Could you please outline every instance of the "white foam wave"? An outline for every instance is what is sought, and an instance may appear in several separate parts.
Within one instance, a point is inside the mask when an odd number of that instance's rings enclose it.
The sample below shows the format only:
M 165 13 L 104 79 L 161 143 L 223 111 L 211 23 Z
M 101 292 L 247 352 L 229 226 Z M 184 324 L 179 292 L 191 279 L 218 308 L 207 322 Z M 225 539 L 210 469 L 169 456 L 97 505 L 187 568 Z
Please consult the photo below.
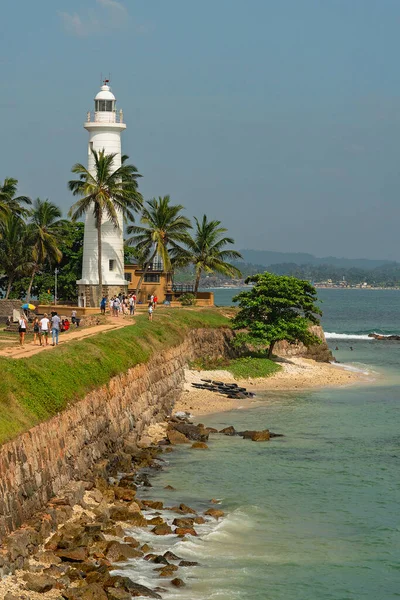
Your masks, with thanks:
M 373 341 L 374 339 L 365 334 L 351 334 L 341 333 L 329 332 L 325 332 L 325 337 L 326 339 L 347 340 L 360 340 Z

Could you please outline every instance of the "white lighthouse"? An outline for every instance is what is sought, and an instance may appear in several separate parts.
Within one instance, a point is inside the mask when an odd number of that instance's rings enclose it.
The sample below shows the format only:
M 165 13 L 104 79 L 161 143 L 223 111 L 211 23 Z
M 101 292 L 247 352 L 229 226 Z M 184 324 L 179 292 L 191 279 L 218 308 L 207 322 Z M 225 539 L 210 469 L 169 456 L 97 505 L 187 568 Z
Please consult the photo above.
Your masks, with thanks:
M 114 165 L 115 170 L 121 166 L 121 134 L 126 128 L 123 118 L 122 110 L 117 111 L 115 97 L 109 88 L 109 81 L 105 80 L 99 92 L 96 96 L 94 113 L 88 112 L 84 128 L 89 132 L 88 153 L 88 170 L 94 175 L 94 160 L 92 149 L 98 152 L 104 150 L 106 154 L 115 154 Z M 102 243 L 102 271 L 103 293 L 109 296 L 127 291 L 127 283 L 124 278 L 123 221 L 122 214 L 119 214 L 119 227 L 115 227 L 106 217 L 103 221 L 101 229 Z M 98 266 L 98 255 L 97 251 L 98 231 L 95 226 L 93 211 L 89 210 L 86 214 L 84 237 L 82 279 L 78 281 L 79 304 L 88 306 L 97 306 Z

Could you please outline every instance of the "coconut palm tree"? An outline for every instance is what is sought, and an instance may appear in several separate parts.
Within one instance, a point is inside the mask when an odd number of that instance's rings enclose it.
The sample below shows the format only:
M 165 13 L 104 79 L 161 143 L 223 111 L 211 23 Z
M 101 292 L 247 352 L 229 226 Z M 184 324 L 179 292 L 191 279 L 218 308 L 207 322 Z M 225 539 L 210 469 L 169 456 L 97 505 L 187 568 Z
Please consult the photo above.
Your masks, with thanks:
M 234 243 L 232 238 L 223 236 L 227 231 L 218 220 L 208 221 L 207 217 L 205 214 L 200 222 L 196 217 L 195 220 L 196 225 L 194 236 L 190 238 L 187 244 L 186 264 L 191 262 L 194 266 L 196 275 L 194 292 L 197 293 L 199 286 L 201 276 L 203 272 L 210 273 L 216 272 L 230 277 L 241 276 L 241 271 L 226 260 L 238 259 L 242 258 L 241 254 L 237 251 L 223 248 Z M 180 261 L 185 263 L 185 254 Z
M 6 178 L 0 186 L 0 219 L 3 219 L 9 212 L 13 212 L 16 216 L 22 216 L 26 215 L 27 209 L 21 206 L 21 204 L 31 205 L 31 201 L 29 197 L 25 196 L 20 196 L 16 197 L 18 182 L 16 179 L 10 178 Z
M 147 205 L 143 210 L 140 221 L 142 226 L 133 224 L 127 228 L 127 233 L 132 236 L 125 242 L 129 245 L 135 245 L 141 255 L 147 257 L 143 265 L 143 271 L 137 286 L 136 293 L 138 297 L 145 276 L 154 258 L 158 255 L 162 261 L 165 269 L 170 271 L 174 257 L 184 251 L 182 244 L 187 244 L 189 240 L 188 230 L 191 226 L 190 220 L 181 214 L 183 205 L 170 205 L 170 196 L 154 198 L 146 203 Z
M 60 208 L 47 200 L 42 200 L 38 197 L 34 203 L 32 210 L 29 212 L 30 220 L 27 227 L 28 239 L 32 254 L 32 268 L 31 277 L 27 292 L 26 301 L 30 300 L 31 293 L 34 277 L 43 264 L 47 261 L 51 264 L 60 262 L 62 257 L 62 253 L 59 247 L 62 238 L 63 226 L 67 221 L 61 219 L 62 214 Z
M 113 165 L 116 154 L 105 154 L 104 150 L 98 152 L 92 149 L 95 165 L 93 176 L 84 165 L 78 163 L 72 168 L 72 172 L 79 175 L 79 179 L 69 181 L 68 186 L 74 196 L 82 196 L 71 208 L 68 215 L 74 220 L 78 220 L 89 210 L 93 210 L 98 241 L 98 290 L 99 302 L 102 295 L 102 241 L 101 230 L 103 219 L 111 221 L 115 228 L 119 228 L 118 214 L 123 214 L 124 220 L 134 220 L 134 212 L 140 211 L 143 205 L 143 200 L 138 188 L 137 178 L 141 177 L 135 166 L 126 164 L 127 156 L 123 155 L 121 167 L 115 170 Z
M 1 268 L 6 277 L 7 285 L 5 299 L 8 299 L 14 282 L 17 277 L 26 275 L 29 271 L 32 265 L 32 259 L 28 239 L 27 226 L 21 217 L 10 212 L 8 212 L 0 222 L 0 262 Z

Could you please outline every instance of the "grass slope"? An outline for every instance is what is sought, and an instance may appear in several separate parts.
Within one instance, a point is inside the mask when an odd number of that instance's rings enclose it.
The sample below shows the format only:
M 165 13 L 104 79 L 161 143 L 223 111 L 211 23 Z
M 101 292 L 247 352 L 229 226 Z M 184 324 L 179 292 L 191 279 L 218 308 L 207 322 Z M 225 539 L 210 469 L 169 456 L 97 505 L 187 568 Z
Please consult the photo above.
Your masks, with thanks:
M 195 361 L 189 365 L 193 368 L 201 370 L 217 370 L 221 369 L 229 371 L 237 379 L 260 378 L 266 378 L 281 370 L 281 366 L 273 361 L 265 357 L 255 353 L 254 355 L 246 356 L 230 360 L 221 358 L 216 360 L 206 357 Z
M 112 377 L 148 360 L 152 354 L 164 348 L 174 346 L 182 340 L 189 329 L 205 327 L 227 327 L 230 321 L 216 310 L 158 310 L 153 321 L 149 322 L 144 314 L 136 317 L 136 324 L 115 331 L 100 333 L 87 339 L 73 341 L 48 351 L 39 353 L 29 358 L 22 359 L 0 358 L 0 444 L 60 412 L 71 403 L 78 401 L 92 390 L 108 382 Z

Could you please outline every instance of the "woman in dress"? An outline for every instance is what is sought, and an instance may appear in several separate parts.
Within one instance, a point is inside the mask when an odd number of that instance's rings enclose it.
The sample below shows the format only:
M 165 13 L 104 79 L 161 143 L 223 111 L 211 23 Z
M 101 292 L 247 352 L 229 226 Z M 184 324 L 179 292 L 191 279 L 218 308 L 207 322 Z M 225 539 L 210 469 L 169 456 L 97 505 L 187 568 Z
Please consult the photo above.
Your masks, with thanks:
M 38 317 L 35 317 L 33 324 L 33 341 L 34 345 L 37 345 L 37 341 L 39 341 L 41 347 L 42 345 L 42 338 L 41 334 L 39 321 Z

